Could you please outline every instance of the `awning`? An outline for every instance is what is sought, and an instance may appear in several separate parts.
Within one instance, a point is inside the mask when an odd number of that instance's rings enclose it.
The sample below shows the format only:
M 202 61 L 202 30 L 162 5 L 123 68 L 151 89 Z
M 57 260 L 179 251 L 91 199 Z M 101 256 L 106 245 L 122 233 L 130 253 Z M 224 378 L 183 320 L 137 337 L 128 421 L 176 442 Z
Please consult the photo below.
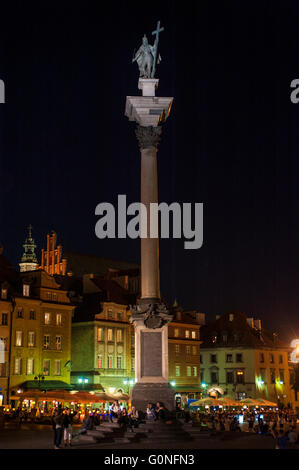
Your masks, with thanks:
M 71 385 L 63 381 L 57 380 L 48 380 L 46 379 L 42 381 L 41 380 L 39 384 L 38 381 L 26 381 L 15 387 L 18 389 L 22 389 L 26 391 L 31 390 L 38 391 L 47 390 L 45 391 L 52 390 L 73 390 L 73 385 Z
M 116 400 L 123 401 L 129 401 L 129 396 L 124 394 L 115 396 L 108 395 L 104 393 L 99 393 L 101 394 L 86 392 L 78 391 L 72 392 L 60 390 L 53 390 L 45 392 L 40 391 L 36 390 L 35 391 L 31 390 L 16 394 L 11 396 L 10 399 L 15 400 L 33 400 L 37 402 L 42 401 L 55 401 L 72 403 L 80 403 L 89 404 L 96 403 L 103 403 L 107 401 L 112 402 Z

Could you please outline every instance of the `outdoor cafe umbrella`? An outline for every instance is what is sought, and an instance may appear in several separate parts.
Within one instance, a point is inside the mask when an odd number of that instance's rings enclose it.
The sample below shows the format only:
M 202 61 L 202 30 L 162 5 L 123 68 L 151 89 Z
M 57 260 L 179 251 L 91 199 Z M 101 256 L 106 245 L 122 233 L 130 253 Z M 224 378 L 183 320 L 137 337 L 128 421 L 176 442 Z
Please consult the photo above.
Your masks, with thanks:
M 191 407 L 216 406 L 223 405 L 222 401 L 217 399 L 209 398 L 205 398 L 201 399 L 191 403 L 190 405 Z
M 264 399 L 257 399 L 258 403 L 259 401 L 262 406 L 277 408 L 275 407 L 277 407 L 277 403 L 272 402 Z
M 239 407 L 243 405 L 238 401 L 232 399 L 228 397 L 224 397 L 226 398 L 219 398 L 218 401 L 223 403 L 220 403 L 224 406 L 233 407 Z
M 259 400 L 249 398 L 245 398 L 247 399 L 240 400 L 240 403 L 244 405 L 251 406 L 261 406 L 261 402 L 257 401 Z

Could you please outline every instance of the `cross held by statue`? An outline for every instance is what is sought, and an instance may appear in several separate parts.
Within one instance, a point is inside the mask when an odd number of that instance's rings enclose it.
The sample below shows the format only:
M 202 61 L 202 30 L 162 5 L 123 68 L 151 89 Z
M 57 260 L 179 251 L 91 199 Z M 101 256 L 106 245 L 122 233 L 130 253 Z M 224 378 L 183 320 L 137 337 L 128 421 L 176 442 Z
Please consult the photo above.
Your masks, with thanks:
M 154 46 L 154 57 L 152 70 L 151 77 L 154 78 L 155 74 L 156 63 L 157 59 L 157 55 L 159 38 L 159 33 L 163 31 L 164 31 L 164 27 L 161 27 L 160 29 L 160 21 L 158 21 L 157 24 L 156 30 L 154 30 L 151 34 L 156 36 Z

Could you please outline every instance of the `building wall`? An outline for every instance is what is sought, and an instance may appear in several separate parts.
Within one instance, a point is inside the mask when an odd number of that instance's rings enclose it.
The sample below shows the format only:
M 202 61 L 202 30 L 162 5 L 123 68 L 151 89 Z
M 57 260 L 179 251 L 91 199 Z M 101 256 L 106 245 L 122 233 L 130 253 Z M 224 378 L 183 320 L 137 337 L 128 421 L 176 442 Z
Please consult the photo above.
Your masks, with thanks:
M 0 404 L 7 404 L 8 395 L 7 391 L 8 387 L 9 361 L 10 330 L 12 304 L 8 301 L 0 298 L 0 337 L 3 341 L 3 346 L 5 350 L 0 352 L 0 388 Z

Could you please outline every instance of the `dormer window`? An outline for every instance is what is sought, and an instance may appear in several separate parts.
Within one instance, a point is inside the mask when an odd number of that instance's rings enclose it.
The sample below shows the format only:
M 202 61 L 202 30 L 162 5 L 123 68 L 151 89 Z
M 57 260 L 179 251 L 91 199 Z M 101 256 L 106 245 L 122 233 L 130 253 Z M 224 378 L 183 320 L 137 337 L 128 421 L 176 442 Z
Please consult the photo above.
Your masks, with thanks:
M 30 286 L 27 284 L 23 284 L 23 296 L 24 296 L 28 297 L 30 293 Z
M 7 289 L 3 288 L 1 290 L 1 298 L 4 300 L 8 299 L 7 298 Z

